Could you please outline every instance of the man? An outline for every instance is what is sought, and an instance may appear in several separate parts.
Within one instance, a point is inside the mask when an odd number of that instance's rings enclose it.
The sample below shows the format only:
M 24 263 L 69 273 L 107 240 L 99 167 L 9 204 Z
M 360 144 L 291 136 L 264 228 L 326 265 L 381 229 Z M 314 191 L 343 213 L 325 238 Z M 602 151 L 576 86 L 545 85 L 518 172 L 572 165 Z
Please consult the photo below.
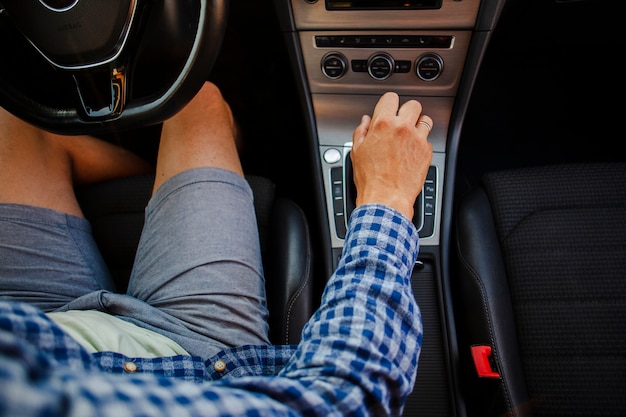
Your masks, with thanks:
M 421 318 L 410 287 L 410 276 L 418 251 L 418 235 L 411 221 L 414 202 L 422 187 L 433 151 L 426 139 L 433 121 L 421 113 L 421 104 L 413 99 L 401 105 L 395 92 L 382 95 L 371 117 L 365 115 L 354 132 L 352 153 L 358 207 L 352 214 L 342 257 L 324 292 L 321 305 L 304 329 L 299 346 L 269 346 L 263 277 L 251 190 L 244 179 L 235 144 L 237 133 L 231 112 L 216 86 L 207 83 L 189 105 L 163 125 L 153 195 L 146 209 L 146 220 L 127 294 L 116 294 L 73 192 L 73 185 L 146 172 L 151 168 L 131 154 L 93 138 L 60 136 L 40 131 L 2 111 L 0 121 L 0 415 L 121 415 L 399 415 L 414 383 L 422 335 Z

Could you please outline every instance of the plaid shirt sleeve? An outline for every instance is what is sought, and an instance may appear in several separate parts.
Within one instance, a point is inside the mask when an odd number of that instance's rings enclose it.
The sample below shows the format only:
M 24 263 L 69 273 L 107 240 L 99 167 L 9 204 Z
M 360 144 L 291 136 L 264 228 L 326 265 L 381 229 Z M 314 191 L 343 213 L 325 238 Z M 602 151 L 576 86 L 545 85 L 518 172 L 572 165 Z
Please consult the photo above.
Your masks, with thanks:
M 70 415 L 93 416 L 201 416 L 220 415 L 243 416 L 288 416 L 400 415 L 406 398 L 414 384 L 422 335 L 421 318 L 410 287 L 410 276 L 417 254 L 417 233 L 411 221 L 385 206 L 368 205 L 357 208 L 353 213 L 343 255 L 337 270 L 328 282 L 320 308 L 305 327 L 302 340 L 295 353 L 278 374 L 269 376 L 244 376 L 209 382 L 183 379 L 152 373 L 118 374 L 103 371 L 102 365 L 36 309 L 24 304 L 0 303 L 0 416 L 57 416 Z

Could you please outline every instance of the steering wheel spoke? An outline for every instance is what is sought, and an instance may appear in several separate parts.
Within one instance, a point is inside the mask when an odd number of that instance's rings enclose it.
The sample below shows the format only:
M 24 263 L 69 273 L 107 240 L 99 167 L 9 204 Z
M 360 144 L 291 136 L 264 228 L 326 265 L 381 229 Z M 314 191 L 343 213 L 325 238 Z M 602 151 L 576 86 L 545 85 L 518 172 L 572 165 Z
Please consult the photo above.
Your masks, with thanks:
M 71 74 L 77 87 L 77 97 L 79 100 L 78 111 L 84 120 L 105 120 L 120 116 L 125 108 L 126 100 L 126 82 L 124 70 L 113 65 L 105 65 L 103 67 L 86 71 L 76 71 Z

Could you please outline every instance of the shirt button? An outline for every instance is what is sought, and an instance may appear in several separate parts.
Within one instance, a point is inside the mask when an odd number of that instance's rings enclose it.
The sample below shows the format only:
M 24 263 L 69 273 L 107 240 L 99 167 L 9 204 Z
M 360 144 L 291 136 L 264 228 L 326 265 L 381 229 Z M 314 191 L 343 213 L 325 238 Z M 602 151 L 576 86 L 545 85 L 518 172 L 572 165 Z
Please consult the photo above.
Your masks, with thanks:
M 129 373 L 134 373 L 138 370 L 138 366 L 134 362 L 128 361 L 129 362 L 125 362 L 123 366 L 124 370 Z
M 224 361 L 220 360 L 217 360 L 214 365 L 214 369 L 216 372 L 220 372 L 220 373 L 226 370 L 226 364 Z

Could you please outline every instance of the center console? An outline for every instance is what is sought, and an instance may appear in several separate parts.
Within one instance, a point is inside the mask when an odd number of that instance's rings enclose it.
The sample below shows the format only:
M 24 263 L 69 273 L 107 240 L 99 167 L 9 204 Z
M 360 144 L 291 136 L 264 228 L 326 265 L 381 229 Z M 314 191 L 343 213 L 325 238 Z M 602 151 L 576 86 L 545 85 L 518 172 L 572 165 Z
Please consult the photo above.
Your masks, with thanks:
M 454 153 L 464 110 L 481 56 L 503 0 L 274 0 L 301 88 L 300 94 L 309 125 L 311 148 L 318 177 L 321 226 L 327 241 L 329 257 L 327 273 L 332 273 L 343 248 L 348 218 L 354 207 L 355 195 L 349 155 L 353 131 L 364 114 L 372 114 L 375 104 L 383 93 L 390 91 L 398 93 L 402 103 L 412 98 L 421 101 L 423 112 L 433 119 L 434 126 L 429 136 L 434 152 L 426 183 L 416 202 L 413 221 L 420 234 L 420 258 L 412 276 L 414 291 L 423 316 L 425 334 L 416 389 L 407 402 L 406 415 L 435 416 L 464 415 L 454 385 L 455 338 L 448 330 L 454 328 L 448 306 L 443 243 L 450 227 L 446 223 L 446 178 L 451 176 L 450 155 Z
M 429 138 L 434 150 L 433 162 L 425 189 L 419 199 L 414 222 L 419 229 L 421 246 L 437 246 L 440 240 L 441 203 L 444 183 L 446 143 L 451 115 L 461 78 L 481 0 L 422 0 L 418 1 L 372 0 L 341 1 L 337 0 L 294 0 L 279 7 L 289 7 L 290 14 L 282 14 L 288 17 L 297 37 L 301 68 L 313 113 L 331 244 L 334 251 L 333 258 L 338 257 L 342 248 L 351 205 L 346 193 L 351 184 L 351 177 L 346 174 L 346 157 L 351 147 L 351 136 L 362 115 L 371 113 L 380 95 L 387 91 L 396 91 L 403 101 L 414 98 L 422 103 L 424 113 L 433 118 L 434 126 Z

